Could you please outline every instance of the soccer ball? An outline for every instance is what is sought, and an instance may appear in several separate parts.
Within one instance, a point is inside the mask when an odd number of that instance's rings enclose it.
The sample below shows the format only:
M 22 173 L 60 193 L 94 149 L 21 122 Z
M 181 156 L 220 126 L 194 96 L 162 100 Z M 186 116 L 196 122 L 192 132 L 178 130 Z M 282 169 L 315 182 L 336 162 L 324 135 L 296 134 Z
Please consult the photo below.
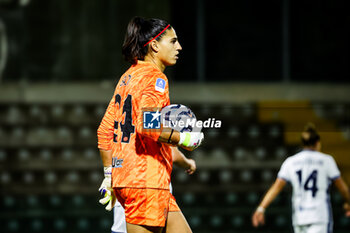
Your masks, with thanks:
M 201 128 L 197 127 L 196 124 L 197 120 L 195 115 L 190 108 L 180 104 L 173 104 L 163 108 L 161 112 L 161 116 L 163 127 L 171 128 L 180 132 L 200 132 Z

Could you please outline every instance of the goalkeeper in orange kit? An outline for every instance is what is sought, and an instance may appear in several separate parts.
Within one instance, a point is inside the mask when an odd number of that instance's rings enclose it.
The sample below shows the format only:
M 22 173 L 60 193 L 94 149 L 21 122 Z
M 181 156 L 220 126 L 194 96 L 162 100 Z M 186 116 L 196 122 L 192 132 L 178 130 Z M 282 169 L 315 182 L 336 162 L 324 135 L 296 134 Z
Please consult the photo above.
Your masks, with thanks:
M 101 186 L 101 190 L 107 191 L 108 207 L 110 210 L 113 206 L 113 192 L 125 210 L 125 216 L 128 232 L 161 232 L 164 228 L 167 233 L 192 232 L 169 190 L 170 176 L 172 169 L 172 151 L 170 145 L 183 147 L 188 150 L 193 150 L 199 146 L 204 138 L 203 133 L 197 132 L 187 132 L 183 133 L 173 130 L 145 130 L 143 123 L 143 109 L 160 109 L 170 104 L 168 86 L 168 81 L 163 72 L 166 67 L 176 63 L 181 46 L 178 41 L 175 31 L 169 24 L 162 20 L 156 19 L 145 19 L 136 16 L 129 22 L 122 51 L 124 56 L 132 65 L 122 76 L 117 85 L 112 98 L 98 130 L 98 145 L 103 163 L 106 177 Z

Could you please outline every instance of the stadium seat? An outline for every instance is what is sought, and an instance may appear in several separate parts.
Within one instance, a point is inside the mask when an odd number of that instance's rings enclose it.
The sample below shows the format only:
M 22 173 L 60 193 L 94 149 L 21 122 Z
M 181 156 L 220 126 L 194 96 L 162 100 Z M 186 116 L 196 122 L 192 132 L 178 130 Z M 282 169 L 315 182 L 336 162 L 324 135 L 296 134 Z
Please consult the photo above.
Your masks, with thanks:
M 275 151 L 275 158 L 280 161 L 283 161 L 286 157 L 287 159 L 288 154 L 287 149 L 281 146 L 279 147 L 277 147 Z
M 207 137 L 211 140 L 215 140 L 220 134 L 219 130 L 217 129 L 208 129 L 206 132 L 206 137 Z
M 56 131 L 56 137 L 55 142 L 60 145 L 69 145 L 73 144 L 74 137 L 73 134 L 70 129 L 69 129 L 65 126 L 61 126 L 63 127 L 59 127 Z
M 60 196 L 56 195 L 51 195 L 49 198 L 49 204 L 54 207 L 56 208 L 60 206 L 62 203 L 62 198 Z
M 219 176 L 220 182 L 223 183 L 227 183 L 227 184 L 231 183 L 233 179 L 233 175 L 231 171 L 227 169 L 220 171 Z
M 38 127 L 30 129 L 26 136 L 27 140 L 26 140 L 29 145 L 34 146 L 41 145 L 39 146 L 50 145 L 55 145 L 55 134 L 52 130 L 47 127 L 41 126 Z
M 259 127 L 260 126 L 255 125 L 251 125 L 248 129 L 248 134 L 249 138 L 254 139 L 258 138 L 261 134 Z
M 76 195 L 72 197 L 72 202 L 74 206 L 79 207 L 83 206 L 85 202 L 84 197 L 80 195 Z
M 234 139 L 236 139 L 240 137 L 240 131 L 239 127 L 235 126 L 230 126 L 227 132 L 229 138 Z
M 18 232 L 20 229 L 20 224 L 18 220 L 16 219 L 13 219 L 9 220 L 7 224 L 7 228 L 9 232 Z
M 44 224 L 42 220 L 38 218 L 36 218 L 32 220 L 30 224 L 30 227 L 33 232 L 39 232 L 43 230 L 44 228 Z
M 19 162 L 24 162 L 30 160 L 31 155 L 29 151 L 30 150 L 24 149 L 20 149 L 18 152 L 18 158 Z
M 19 106 L 13 105 L 12 105 L 8 107 L 7 112 L 5 117 L 4 122 L 5 123 L 13 125 L 21 124 L 25 122 L 25 118 L 24 117 L 25 115 Z
M 106 216 L 102 218 L 100 218 L 99 224 L 100 228 L 104 233 L 106 230 L 110 230 L 110 229 L 112 225 L 112 220 L 111 216 Z
M 232 117 L 233 111 L 233 107 L 230 105 L 222 105 L 221 107 L 221 111 L 219 112 L 222 116 L 227 117 Z
M 81 218 L 77 220 L 77 227 L 78 231 L 88 231 L 88 230 L 90 227 L 91 226 L 89 220 L 85 218 Z
M 257 160 L 262 161 L 266 159 L 267 155 L 266 149 L 263 147 L 257 147 L 255 150 L 254 156 Z
M 76 171 L 71 171 L 67 173 L 66 178 L 69 183 L 78 183 L 80 180 L 80 176 L 78 172 Z
M 261 177 L 263 182 L 266 183 L 271 183 L 274 179 L 275 177 L 274 172 L 270 171 L 272 170 L 264 169 L 261 173 Z
M 45 176 L 44 180 L 45 178 L 46 183 L 51 184 L 55 184 L 57 181 L 57 177 L 56 173 L 52 171 L 48 171 L 45 175 Z
M 205 206 L 215 206 L 217 202 L 216 193 L 207 193 L 204 197 Z
M 12 179 L 10 173 L 6 171 L 1 171 L 0 176 L 0 182 L 5 185 L 10 183 Z
M 79 104 L 71 107 L 69 114 L 68 119 L 70 123 L 75 125 L 86 124 L 90 123 L 91 119 L 90 115 L 87 111 L 86 106 L 82 105 L 83 104 Z
M 57 124 L 62 123 L 65 119 L 65 114 L 66 114 L 64 106 L 60 104 L 54 104 L 51 108 L 50 114 L 51 112 L 52 123 Z
M 38 197 L 37 197 L 34 195 L 30 195 L 26 197 L 26 202 L 28 207 L 30 208 L 34 208 L 38 207 L 39 203 Z
M 193 205 L 196 201 L 196 197 L 193 193 L 189 192 L 187 192 L 183 194 L 182 195 L 181 199 L 184 205 Z
M 100 171 L 94 171 L 90 172 L 90 178 L 89 176 L 91 183 L 96 184 L 102 181 L 103 179 L 103 175 L 102 171 L 98 172 Z
M 61 153 L 61 156 L 62 160 L 66 162 L 71 161 L 74 159 L 74 153 L 72 149 L 70 148 L 64 148 Z
M 189 177 L 182 169 L 176 169 L 176 171 L 174 175 L 175 180 L 180 183 L 186 183 L 188 181 Z
M 39 155 L 41 160 L 46 161 L 51 161 L 53 158 L 53 154 L 52 150 L 45 148 L 44 148 L 40 150 Z
M 199 182 L 204 183 L 209 183 L 211 176 L 210 171 L 206 170 L 200 170 L 202 171 L 198 171 L 197 174 Z
M 0 149 L 0 163 L 5 163 L 8 158 L 6 157 L 8 157 L 7 154 L 6 150 Z
M 0 128 L 0 145 L 7 145 L 9 140 L 8 139 L 8 135 L 5 129 L 1 127 Z
M 80 128 L 78 134 L 77 143 L 81 145 L 93 145 L 95 144 L 97 139 L 96 136 L 96 131 L 91 129 L 90 127 L 86 126 Z
M 210 219 L 210 223 L 211 227 L 216 228 L 214 229 L 219 229 L 223 227 L 224 220 L 222 216 L 217 214 L 215 214 L 211 216 Z
M 250 192 L 245 195 L 247 197 L 245 198 L 247 203 L 251 206 L 256 206 L 258 203 L 259 199 L 260 199 L 258 194 L 255 192 Z
M 5 195 L 7 196 L 2 197 L 3 207 L 7 209 L 9 209 L 13 208 L 16 204 L 16 199 L 15 197 L 10 195 Z
M 35 176 L 32 172 L 28 171 L 24 173 L 23 176 L 23 182 L 28 185 L 29 185 L 33 184 L 36 180 Z
M 100 159 L 100 157 L 96 148 L 92 149 L 94 148 L 88 148 L 83 151 L 83 155 L 84 159 L 88 160 L 88 161 Z
M 107 108 L 107 106 L 101 105 L 97 105 L 94 110 L 95 118 L 98 121 L 96 122 L 101 122 L 102 119 Z
M 232 226 L 235 228 L 241 228 L 244 224 L 245 223 L 244 218 L 242 215 L 235 215 L 231 217 L 231 221 L 230 221 Z
M 288 223 L 287 216 L 281 215 L 277 215 L 275 219 L 274 223 L 277 228 L 286 228 L 286 227 Z
M 202 227 L 203 220 L 202 222 L 202 217 L 199 215 L 191 215 L 191 217 L 189 219 L 189 223 L 191 227 L 195 229 L 200 227 L 201 225 Z
M 247 159 L 248 158 L 246 150 L 242 147 L 236 147 L 233 152 L 234 159 L 237 161 L 242 161 Z
M 217 162 L 221 164 L 229 164 L 230 160 L 229 154 L 222 148 L 218 147 L 213 149 L 210 154 L 210 159 Z
M 47 122 L 48 120 L 48 115 L 44 109 L 44 107 L 36 104 L 30 106 L 29 111 L 29 122 L 33 124 L 42 124 Z
M 65 231 L 65 230 L 67 227 L 67 223 L 65 219 L 60 218 L 56 218 L 54 221 L 54 229 L 57 231 Z
M 255 106 L 251 104 L 245 104 L 241 106 L 242 112 L 242 116 L 249 118 L 255 115 Z
M 206 151 L 200 147 L 195 150 L 191 152 L 191 156 L 197 161 L 202 160 L 207 158 L 206 153 Z
M 240 173 L 240 178 L 242 182 L 247 183 L 251 182 L 253 178 L 253 172 L 251 170 L 245 169 L 246 170 L 242 170 Z
M 205 104 L 200 107 L 199 116 L 201 117 L 196 117 L 200 119 L 208 118 L 208 116 L 212 113 L 211 108 L 211 106 L 207 104 Z
M 11 131 L 10 137 L 9 144 L 14 145 L 23 145 L 21 144 L 25 141 L 25 137 L 26 135 L 25 130 L 21 127 L 19 126 L 15 126 Z
M 238 203 L 239 199 L 239 195 L 237 195 L 237 194 L 233 192 L 230 192 L 226 194 L 225 203 L 229 205 L 234 205 Z
M 278 138 L 282 136 L 282 133 L 280 127 L 276 125 L 273 125 L 269 127 L 269 131 L 268 133 L 271 138 Z

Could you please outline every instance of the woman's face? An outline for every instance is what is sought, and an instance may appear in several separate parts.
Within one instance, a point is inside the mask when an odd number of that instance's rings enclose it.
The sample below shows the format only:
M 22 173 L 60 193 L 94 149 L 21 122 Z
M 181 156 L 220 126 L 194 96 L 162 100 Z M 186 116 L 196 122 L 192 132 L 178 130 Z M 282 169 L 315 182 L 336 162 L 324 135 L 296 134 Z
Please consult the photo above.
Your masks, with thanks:
M 157 56 L 162 63 L 166 66 L 170 66 L 175 65 L 178 58 L 179 51 L 183 49 L 182 48 L 179 42 L 174 29 L 172 28 L 168 30 L 167 30 L 160 40 L 158 42 L 158 51 Z

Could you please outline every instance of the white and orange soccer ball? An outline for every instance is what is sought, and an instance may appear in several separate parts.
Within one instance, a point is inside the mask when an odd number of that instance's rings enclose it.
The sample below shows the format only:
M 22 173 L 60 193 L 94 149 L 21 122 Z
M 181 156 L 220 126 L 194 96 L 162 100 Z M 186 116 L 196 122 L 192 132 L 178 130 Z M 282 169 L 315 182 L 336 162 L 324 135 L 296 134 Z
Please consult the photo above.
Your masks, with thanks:
M 161 121 L 164 127 L 170 128 L 176 130 L 180 132 L 200 132 L 202 127 L 198 127 L 196 123 L 197 119 L 195 115 L 192 111 L 191 109 L 184 105 L 180 104 L 173 104 L 167 106 L 162 109 L 161 114 Z

